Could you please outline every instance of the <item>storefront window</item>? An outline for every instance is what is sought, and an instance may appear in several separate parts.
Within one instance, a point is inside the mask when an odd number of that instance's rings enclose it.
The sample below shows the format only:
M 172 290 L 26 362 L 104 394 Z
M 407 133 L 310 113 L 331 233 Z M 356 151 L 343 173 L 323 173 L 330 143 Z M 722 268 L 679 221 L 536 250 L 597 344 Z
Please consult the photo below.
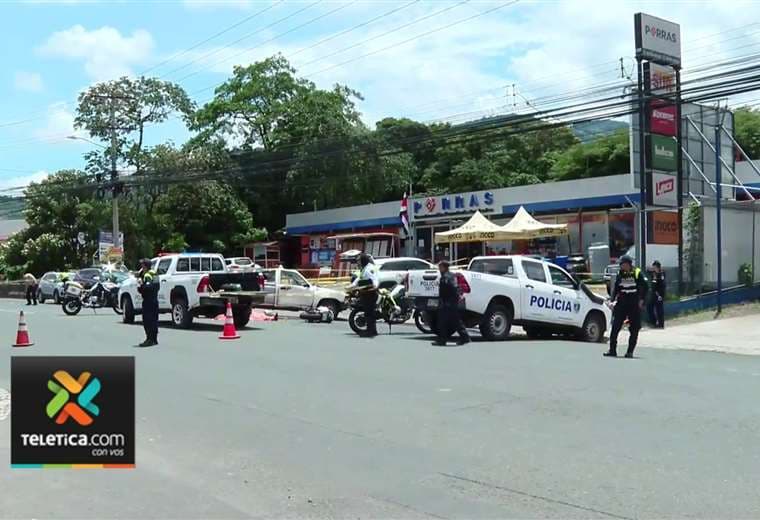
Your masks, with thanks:
M 582 237 L 583 243 L 581 252 L 585 255 L 591 245 L 601 243 L 606 245 L 609 241 L 609 233 L 606 213 L 593 213 L 589 214 L 583 213 L 583 220 Z
M 417 242 L 415 245 L 415 256 L 427 260 L 431 260 L 432 236 L 432 232 L 431 228 L 416 228 L 416 238 Z
M 483 242 L 467 242 L 456 244 L 457 250 L 456 258 L 457 262 L 465 260 L 469 260 L 468 261 L 474 257 L 483 255 Z
M 557 240 L 557 254 L 565 256 L 580 252 L 581 251 L 579 219 L 577 214 L 558 215 L 556 219 L 558 224 L 567 224 L 568 231 L 568 235 Z
M 609 240 L 610 256 L 616 258 L 623 255 L 635 243 L 635 214 L 632 212 L 624 213 L 610 213 L 608 218 L 609 224 Z
M 441 243 L 439 244 L 434 244 L 433 262 L 438 262 L 442 260 L 451 260 L 451 249 L 452 245 L 447 243 Z M 434 233 L 441 232 L 449 230 L 449 226 L 439 226 L 434 228 Z

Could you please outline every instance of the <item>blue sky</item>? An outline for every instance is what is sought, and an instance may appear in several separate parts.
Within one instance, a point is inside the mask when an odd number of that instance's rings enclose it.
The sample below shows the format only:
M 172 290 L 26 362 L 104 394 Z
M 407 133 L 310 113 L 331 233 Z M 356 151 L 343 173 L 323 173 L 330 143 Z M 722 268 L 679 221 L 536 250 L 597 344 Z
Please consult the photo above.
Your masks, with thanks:
M 223 81 L 235 64 L 246 64 L 280 51 L 306 76 L 324 88 L 338 81 L 360 91 L 366 97 L 359 106 L 368 125 L 387 115 L 412 117 L 423 121 L 445 119 L 455 121 L 512 110 L 509 85 L 516 84 L 519 93 L 532 100 L 619 79 L 619 57 L 630 70 L 633 51 L 633 12 L 644 11 L 682 24 L 685 67 L 760 51 L 760 4 L 749 2 L 616 2 L 602 1 L 534 2 L 522 0 L 509 6 L 508 0 L 431 0 L 283 1 L 81 1 L 1 2 L 3 63 L 0 86 L 0 189 L 28 183 L 58 169 L 83 166 L 82 155 L 91 145 L 66 139 L 71 134 L 76 95 L 92 83 L 143 72 L 180 83 L 198 103 L 209 99 L 213 86 Z M 180 143 L 189 135 L 177 120 L 150 129 L 148 144 L 170 139 Z M 395 13 L 308 49 L 315 43 L 395 9 Z M 189 51 L 190 47 L 235 24 L 239 26 Z

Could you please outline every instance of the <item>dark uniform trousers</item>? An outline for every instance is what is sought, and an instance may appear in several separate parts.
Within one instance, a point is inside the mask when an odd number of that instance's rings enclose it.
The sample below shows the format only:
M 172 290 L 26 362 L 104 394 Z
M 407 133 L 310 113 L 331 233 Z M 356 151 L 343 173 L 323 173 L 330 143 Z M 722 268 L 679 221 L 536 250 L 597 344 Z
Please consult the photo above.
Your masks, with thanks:
M 469 340 L 469 335 L 461 319 L 457 305 L 443 304 L 439 309 L 437 313 L 437 323 L 438 341 L 442 343 L 447 342 L 454 331 L 458 334 L 460 340 L 465 341 Z
M 631 297 L 620 297 L 614 308 L 610 336 L 610 351 L 615 353 L 617 348 L 618 335 L 626 319 L 629 320 L 629 335 L 628 352 L 632 354 L 636 346 L 639 332 L 641 325 L 641 310 L 640 312 L 638 297 L 635 295 Z
M 158 308 L 158 299 L 159 283 L 157 277 L 151 272 L 143 277 L 143 283 L 138 289 L 143 298 L 142 307 L 142 321 L 147 340 L 153 342 L 157 342 L 159 309 Z
M 376 322 L 376 307 L 378 296 L 377 290 L 372 289 L 364 291 L 360 296 L 360 303 L 365 316 L 367 326 L 366 335 L 369 336 L 373 336 L 377 335 Z

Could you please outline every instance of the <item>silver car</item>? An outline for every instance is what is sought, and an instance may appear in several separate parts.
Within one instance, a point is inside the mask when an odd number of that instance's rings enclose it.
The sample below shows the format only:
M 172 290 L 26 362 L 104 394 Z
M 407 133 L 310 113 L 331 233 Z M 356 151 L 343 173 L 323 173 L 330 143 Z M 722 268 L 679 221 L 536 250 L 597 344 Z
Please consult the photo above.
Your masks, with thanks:
M 39 303 L 43 303 L 48 299 L 52 299 L 55 304 L 60 303 L 60 296 L 62 293 L 62 284 L 59 280 L 59 272 L 47 272 L 40 278 L 38 282 L 37 299 Z

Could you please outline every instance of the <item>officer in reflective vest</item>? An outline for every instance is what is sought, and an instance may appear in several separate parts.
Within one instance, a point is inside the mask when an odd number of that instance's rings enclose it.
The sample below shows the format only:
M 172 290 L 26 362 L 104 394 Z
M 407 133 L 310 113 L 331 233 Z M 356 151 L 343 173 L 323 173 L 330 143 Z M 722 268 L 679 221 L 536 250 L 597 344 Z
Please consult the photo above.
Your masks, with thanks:
M 610 334 L 610 343 L 609 350 L 603 356 L 612 357 L 617 357 L 617 343 L 618 335 L 626 319 L 629 321 L 629 331 L 630 335 L 628 347 L 625 357 L 632 358 L 636 346 L 638 335 L 641 325 L 641 312 L 644 306 L 647 289 L 646 281 L 640 269 L 633 267 L 633 261 L 630 256 L 624 255 L 619 259 L 620 269 L 612 288 L 611 301 L 615 303 Z
M 143 259 L 140 261 L 141 267 L 139 274 L 140 283 L 138 287 L 138 291 L 142 297 L 142 319 L 146 337 L 145 341 L 138 346 L 142 347 L 148 347 L 157 345 L 158 325 L 158 303 L 159 281 L 157 275 L 151 268 L 151 263 L 150 259 Z
M 360 257 L 361 272 L 358 278 L 353 285 L 361 289 L 359 296 L 361 307 L 364 313 L 367 327 L 364 337 L 373 337 L 377 335 L 376 324 L 376 307 L 378 296 L 377 290 L 379 286 L 379 282 L 376 267 L 370 255 L 363 253 Z

